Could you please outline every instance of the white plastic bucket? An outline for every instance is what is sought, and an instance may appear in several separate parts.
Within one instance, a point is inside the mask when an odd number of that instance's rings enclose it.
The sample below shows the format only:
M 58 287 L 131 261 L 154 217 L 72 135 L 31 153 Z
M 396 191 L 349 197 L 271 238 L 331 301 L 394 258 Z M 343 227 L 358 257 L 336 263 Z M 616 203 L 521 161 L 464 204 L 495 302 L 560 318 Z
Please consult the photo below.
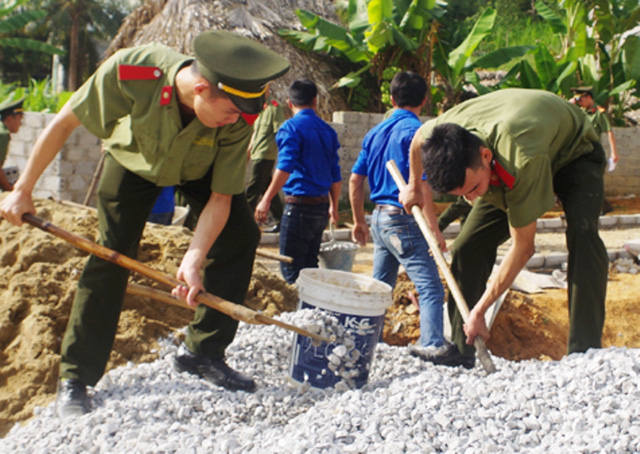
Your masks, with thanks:
M 331 242 L 322 243 L 318 254 L 320 268 L 347 271 L 351 271 L 357 250 L 357 244 L 351 242 L 341 241 L 329 241 Z
M 363 275 L 343 271 L 314 268 L 302 269 L 296 282 L 299 293 L 298 309 L 307 309 L 320 308 L 335 316 L 339 321 L 354 337 L 356 349 L 360 350 L 360 356 L 354 367 L 360 372 L 354 381 L 357 388 L 367 383 L 370 368 L 383 325 L 385 312 L 392 302 L 392 288 L 387 284 Z M 308 382 L 310 386 L 317 388 L 333 387 L 341 378 L 332 373 L 328 367 L 328 357 L 337 345 L 322 343 L 318 346 L 314 346 L 310 338 L 295 333 L 290 365 L 290 379 L 296 384 Z

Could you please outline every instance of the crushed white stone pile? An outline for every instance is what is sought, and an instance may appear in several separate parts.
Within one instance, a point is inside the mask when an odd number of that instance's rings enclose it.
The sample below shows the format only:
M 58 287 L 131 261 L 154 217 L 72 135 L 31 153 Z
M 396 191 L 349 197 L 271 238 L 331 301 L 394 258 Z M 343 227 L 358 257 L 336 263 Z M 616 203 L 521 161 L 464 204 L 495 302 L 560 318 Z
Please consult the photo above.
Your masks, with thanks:
M 161 358 L 152 363 L 119 368 L 108 373 L 95 388 L 92 413 L 63 423 L 55 415 L 53 405 L 38 410 L 38 416 L 22 426 L 15 426 L 0 443 L 0 452 L 56 453 L 171 452 L 188 454 L 217 452 L 246 453 L 284 453 L 513 452 L 640 452 L 640 350 L 613 348 L 572 355 L 556 362 L 527 361 L 511 362 L 494 357 L 498 371 L 488 377 L 479 364 L 472 370 L 429 365 L 409 355 L 406 348 L 378 345 L 368 384 L 363 388 L 341 392 L 334 390 L 301 390 L 287 383 L 291 337 L 274 326 L 242 326 L 228 353 L 230 365 L 255 376 L 260 386 L 254 394 L 227 391 L 172 369 L 171 361 L 176 348 L 169 340 Z M 285 314 L 282 319 L 295 324 L 295 315 Z

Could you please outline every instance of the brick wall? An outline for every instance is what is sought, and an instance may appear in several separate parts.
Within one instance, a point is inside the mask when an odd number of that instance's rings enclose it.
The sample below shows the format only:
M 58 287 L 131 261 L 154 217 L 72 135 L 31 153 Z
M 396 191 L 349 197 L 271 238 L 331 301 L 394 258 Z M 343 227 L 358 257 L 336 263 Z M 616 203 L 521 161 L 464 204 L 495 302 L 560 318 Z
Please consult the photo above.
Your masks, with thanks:
M 81 203 L 85 197 L 100 156 L 100 141 L 83 127 L 79 127 L 74 131 L 62 150 L 48 167 L 35 187 L 34 196 L 40 198 L 52 197 Z M 620 161 L 614 172 L 607 172 L 605 179 L 605 192 L 609 196 L 640 195 L 640 154 L 637 150 L 640 139 L 640 127 L 614 129 Z M 348 200 L 348 182 L 351 169 L 358 155 L 364 135 L 383 118 L 383 114 L 377 114 L 350 112 L 334 112 L 331 125 L 337 131 L 341 145 L 340 153 L 343 181 L 342 196 L 344 200 Z M 4 167 L 17 166 L 20 170 L 24 169 L 28 155 L 39 134 L 54 115 L 28 112 L 24 114 L 23 124 L 18 133 L 12 135 L 8 155 Z M 602 142 L 608 152 L 608 142 L 605 138 Z

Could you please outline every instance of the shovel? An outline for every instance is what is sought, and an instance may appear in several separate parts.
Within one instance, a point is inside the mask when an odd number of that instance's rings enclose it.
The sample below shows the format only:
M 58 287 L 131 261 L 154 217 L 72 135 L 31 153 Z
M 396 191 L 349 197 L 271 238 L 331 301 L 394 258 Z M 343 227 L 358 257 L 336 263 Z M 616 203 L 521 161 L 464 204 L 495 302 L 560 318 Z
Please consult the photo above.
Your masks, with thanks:
M 30 213 L 25 213 L 22 217 L 23 221 L 35 227 L 52 234 L 83 250 L 107 261 L 143 275 L 156 281 L 173 287 L 185 284 L 179 280 L 164 274 L 144 264 L 110 249 L 95 243 L 85 238 L 67 231 Z M 277 320 L 238 304 L 226 300 L 206 292 L 202 291 L 196 296 L 196 301 L 225 314 L 237 320 L 252 324 L 275 325 L 322 342 L 331 343 L 330 339 L 290 324 Z
M 437 240 L 427 223 L 423 213 L 418 205 L 411 206 L 411 211 L 423 234 L 437 263 L 444 275 L 449 288 L 454 298 L 457 307 L 465 323 L 469 320 L 469 309 L 444 256 L 440 248 Z M 492 373 L 497 370 L 490 356 L 484 340 L 478 335 L 474 340 L 474 345 L 477 351 L 478 359 L 487 373 Z M 389 160 L 386 165 L 387 169 L 390 173 L 399 189 L 402 190 L 406 185 L 404 178 L 393 160 Z

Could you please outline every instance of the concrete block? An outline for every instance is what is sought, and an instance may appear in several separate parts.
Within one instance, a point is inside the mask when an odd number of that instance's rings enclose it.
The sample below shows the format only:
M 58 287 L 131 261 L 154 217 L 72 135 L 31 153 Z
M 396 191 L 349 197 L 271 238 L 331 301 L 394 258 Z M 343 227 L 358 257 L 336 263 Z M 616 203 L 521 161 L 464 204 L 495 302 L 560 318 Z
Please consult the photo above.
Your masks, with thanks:
M 600 216 L 599 219 L 599 226 L 603 228 L 611 228 L 617 225 L 618 221 L 618 220 L 617 216 Z
M 541 268 L 545 263 L 545 259 L 544 255 L 537 253 L 536 252 L 529 260 L 526 265 L 526 267 L 530 269 L 535 268 Z
M 60 187 L 60 179 L 56 176 L 44 176 L 38 181 L 40 182 L 39 187 L 46 191 L 51 191 L 56 192 Z
M 442 233 L 450 234 L 455 235 L 459 234 L 461 227 L 459 222 L 454 222 L 450 224 L 449 225 Z
M 538 231 L 542 231 L 546 228 L 545 227 L 544 219 L 538 219 L 536 222 L 536 230 Z
M 620 225 L 632 225 L 637 223 L 636 215 L 618 215 L 618 220 Z
M 545 267 L 554 268 L 560 267 L 564 263 L 568 261 L 568 253 L 562 252 L 551 252 L 546 255 L 544 261 Z
M 554 218 L 542 219 L 545 229 L 563 229 L 565 226 L 564 220 L 560 217 L 558 217 Z

